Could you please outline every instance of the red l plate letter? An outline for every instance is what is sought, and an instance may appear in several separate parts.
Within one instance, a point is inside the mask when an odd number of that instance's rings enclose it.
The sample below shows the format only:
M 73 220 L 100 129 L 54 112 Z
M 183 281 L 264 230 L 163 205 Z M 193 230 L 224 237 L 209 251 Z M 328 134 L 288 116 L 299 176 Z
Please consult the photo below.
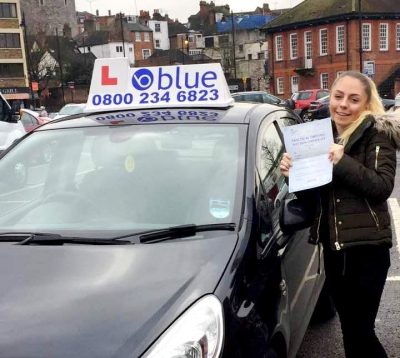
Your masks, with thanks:
M 101 84 L 104 85 L 117 85 L 117 78 L 110 78 L 109 75 L 109 66 L 103 66 L 101 67 L 102 75 Z

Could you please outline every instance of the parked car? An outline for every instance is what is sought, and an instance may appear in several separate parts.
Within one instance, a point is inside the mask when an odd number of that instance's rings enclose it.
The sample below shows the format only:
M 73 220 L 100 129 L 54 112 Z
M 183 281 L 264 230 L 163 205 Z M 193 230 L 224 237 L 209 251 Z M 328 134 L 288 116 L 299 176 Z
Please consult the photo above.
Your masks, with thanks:
M 329 100 L 330 96 L 328 95 L 318 100 L 314 101 L 311 102 L 308 110 L 304 113 L 303 118 L 304 121 L 310 121 L 330 117 L 329 104 Z
M 292 99 L 294 100 L 295 104 L 295 112 L 301 116 L 299 117 L 303 117 L 312 102 L 320 99 L 324 97 L 329 95 L 329 90 L 319 89 L 308 89 L 310 90 L 305 90 L 299 91 L 292 95 Z
M 285 100 L 275 96 L 267 92 L 263 91 L 250 91 L 248 92 L 240 92 L 232 93 L 232 96 L 235 102 L 243 102 L 264 103 L 271 104 L 289 108 L 293 109 L 292 101 Z
M 27 109 L 21 109 L 20 112 L 20 120 L 23 125 L 26 132 L 30 132 L 35 129 L 35 128 L 52 120 L 51 118 L 47 116 L 47 112 L 45 112 L 42 110 L 39 112 L 33 110 Z
M 308 121 L 330 117 L 329 104 L 329 95 L 327 96 L 315 101 L 312 101 L 308 110 L 304 113 L 303 117 L 304 121 Z M 381 98 L 382 103 L 386 111 L 392 108 L 395 104 L 395 100 L 389 99 Z
M 216 358 L 295 357 L 321 292 L 325 278 L 322 246 L 310 244 L 310 223 L 303 208 L 288 187 L 279 169 L 279 163 L 284 151 L 282 128 L 298 123 L 299 118 L 286 108 L 254 103 L 234 103 L 219 64 L 137 68 L 130 68 L 127 58 L 96 60 L 87 108 L 93 112 L 64 121 L 53 121 L 36 129 L 4 153 L 0 160 L 0 173 L 10 184 L 0 190 L 0 285 L 6 294 L 0 295 L 0 351 L 2 357 L 110 358 L 211 357 Z M 53 147 L 53 155 L 49 164 L 26 171 L 27 183 L 18 191 L 12 181 L 16 164 L 23 163 L 31 151 L 40 151 L 50 143 Z M 101 82 L 102 66 L 107 66 L 117 85 L 104 89 Z
M 13 143 L 18 139 L 22 137 L 26 132 L 22 124 L 19 120 L 19 115 L 15 113 L 8 102 L 0 92 L 0 153 L 9 147 Z
M 381 98 L 382 103 L 385 109 L 385 111 L 387 111 L 393 107 L 394 105 L 395 107 L 395 99 Z
M 54 116 L 54 119 L 57 119 L 62 118 L 67 116 L 72 115 L 83 113 L 83 111 L 86 105 L 85 103 L 69 103 L 62 107 L 60 111 Z

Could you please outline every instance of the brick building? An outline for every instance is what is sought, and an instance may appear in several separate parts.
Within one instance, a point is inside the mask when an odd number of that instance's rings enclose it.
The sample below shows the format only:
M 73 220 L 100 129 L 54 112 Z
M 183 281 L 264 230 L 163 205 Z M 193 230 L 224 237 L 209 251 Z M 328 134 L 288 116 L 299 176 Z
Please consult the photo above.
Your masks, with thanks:
M 75 0 L 21 0 L 21 11 L 24 13 L 26 21 L 28 34 L 32 34 L 35 35 L 42 32 L 48 35 L 54 35 L 56 28 L 60 36 L 63 34 L 74 36 L 78 34 L 78 26 L 75 7 Z
M 134 45 L 134 57 L 136 61 L 144 60 L 148 58 L 153 54 L 154 50 L 153 35 L 153 31 L 147 26 L 137 23 L 128 23 L 127 28 L 130 32 L 130 40 Z
M 22 22 L 20 7 L 20 0 L 0 0 L 0 90 L 4 97 L 12 103 L 14 101 L 27 101 L 30 97 L 30 93 L 28 77 L 28 71 L 26 61 L 26 56 L 23 29 L 20 25 Z
M 306 0 L 266 25 L 264 29 L 269 43 L 268 70 L 270 77 L 270 87 L 272 92 L 287 99 L 294 91 L 310 88 L 329 88 L 339 73 L 348 70 L 359 70 L 370 75 L 377 85 L 382 96 L 394 97 L 396 84 L 396 78 L 400 76 L 400 8 L 396 1 L 390 0 Z

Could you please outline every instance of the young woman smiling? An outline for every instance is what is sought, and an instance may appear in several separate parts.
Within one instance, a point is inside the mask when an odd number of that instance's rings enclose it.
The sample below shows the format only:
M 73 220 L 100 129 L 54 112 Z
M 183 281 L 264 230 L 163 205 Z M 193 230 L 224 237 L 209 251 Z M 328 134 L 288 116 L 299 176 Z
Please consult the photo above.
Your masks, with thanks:
M 374 325 L 390 263 L 389 249 L 392 244 L 392 235 L 389 212 L 386 201 L 393 191 L 396 166 L 396 149 L 400 149 L 400 115 L 385 115 L 375 84 L 367 77 L 359 72 L 349 71 L 338 77 L 331 88 L 330 103 L 330 111 L 336 140 L 327 154 L 333 163 L 333 181 L 327 185 L 295 194 L 315 203 L 316 212 L 314 223 L 311 228 L 314 243 L 322 242 L 324 249 L 325 269 L 328 287 L 341 321 L 346 358 L 376 358 L 387 357 L 386 352 L 376 336 Z M 285 153 L 280 164 L 281 173 L 288 178 L 292 161 L 289 153 Z

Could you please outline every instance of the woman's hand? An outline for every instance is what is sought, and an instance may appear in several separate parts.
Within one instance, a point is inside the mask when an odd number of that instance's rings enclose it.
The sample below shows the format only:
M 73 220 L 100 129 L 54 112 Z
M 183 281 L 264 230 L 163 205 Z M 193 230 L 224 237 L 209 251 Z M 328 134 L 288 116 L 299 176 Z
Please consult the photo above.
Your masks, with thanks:
M 338 163 L 343 156 L 344 154 L 344 146 L 342 145 L 336 144 L 332 144 L 329 151 L 329 160 L 335 165 Z
M 292 165 L 292 159 L 290 155 L 288 153 L 284 153 L 280 163 L 280 170 L 283 176 L 288 177 L 289 175 L 289 170 Z

